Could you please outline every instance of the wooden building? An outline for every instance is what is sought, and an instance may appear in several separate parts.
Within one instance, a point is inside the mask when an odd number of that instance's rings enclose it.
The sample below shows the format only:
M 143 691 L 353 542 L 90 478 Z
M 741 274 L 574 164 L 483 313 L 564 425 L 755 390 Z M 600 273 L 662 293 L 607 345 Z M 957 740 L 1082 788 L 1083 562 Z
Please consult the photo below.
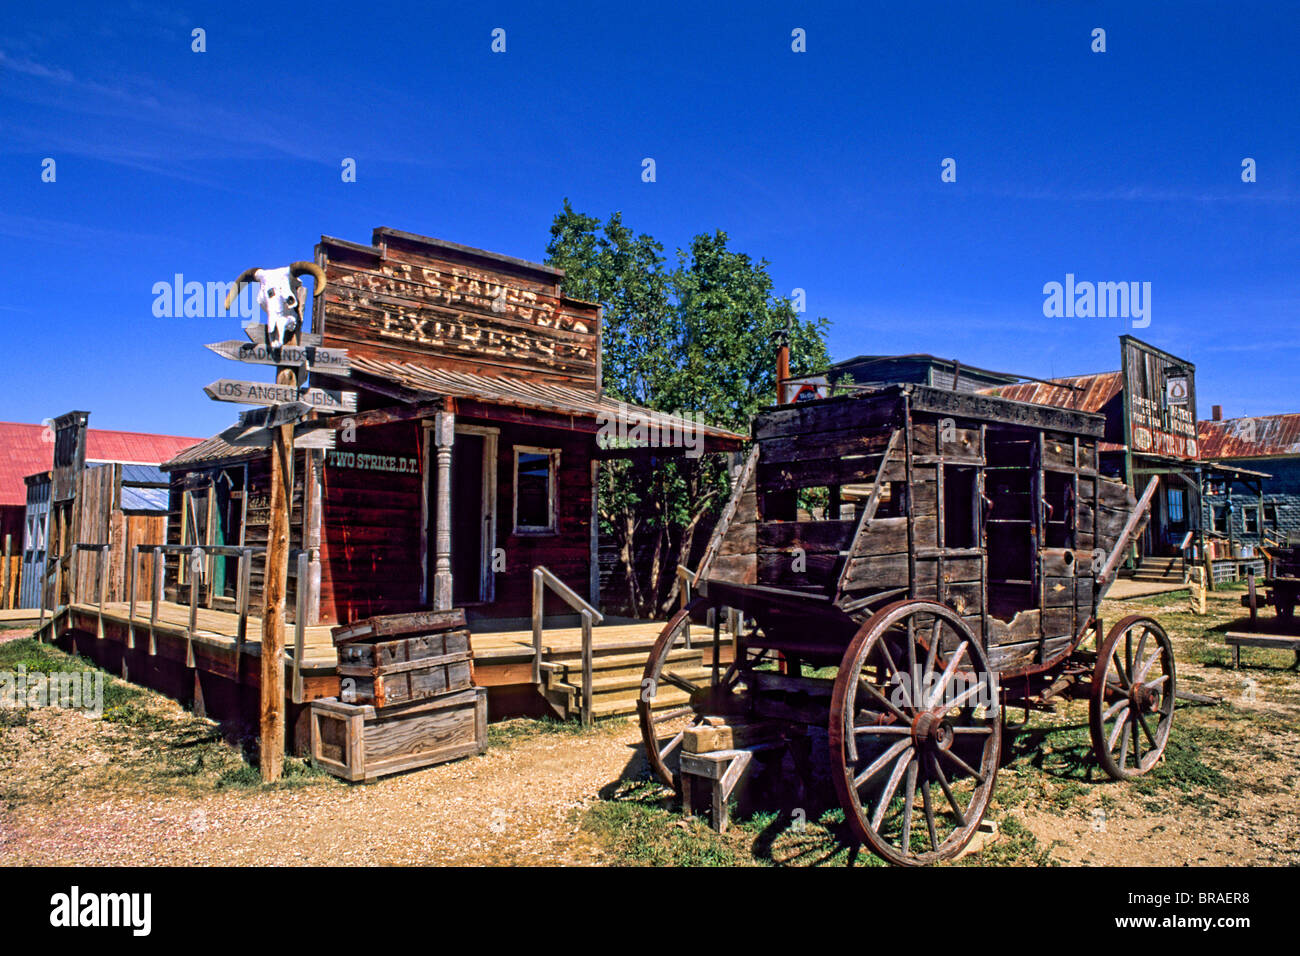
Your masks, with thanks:
M 0 423 L 0 544 L 8 537 L 12 555 L 10 590 L 6 593 L 0 581 L 0 606 L 36 609 L 40 602 L 40 578 L 45 569 L 52 472 L 55 457 L 57 429 L 72 427 L 80 430 L 67 451 L 74 457 L 81 453 L 75 467 L 67 471 L 68 483 L 61 491 L 71 496 L 81 470 L 109 464 L 115 467 L 110 497 L 103 500 L 110 511 L 125 504 L 124 515 L 140 515 L 146 511 L 165 516 L 166 509 L 157 489 L 165 479 L 156 471 L 158 464 L 199 440 L 195 438 L 88 428 L 89 412 L 72 412 L 44 424 Z
M 288 605 L 296 605 L 298 587 L 305 587 L 309 624 L 330 624 L 429 607 L 464 606 L 472 620 L 522 618 L 532 614 L 532 570 L 541 565 L 593 605 L 599 605 L 594 480 L 600 459 L 634 451 L 599 447 L 598 436 L 620 417 L 646 426 L 647 442 L 666 455 L 689 450 L 662 439 L 689 433 L 700 451 L 735 450 L 744 437 L 689 420 L 621 404 L 602 395 L 600 306 L 563 295 L 563 272 L 549 266 L 382 227 L 368 246 L 323 236 L 315 255 L 327 278 L 325 295 L 314 302 L 313 325 L 327 347 L 348 349 L 352 375 L 339 377 L 313 372 L 310 385 L 358 392 L 357 413 L 338 417 L 335 449 L 298 451 L 295 458 L 290 547 L 310 553 L 307 581 L 298 582 L 292 568 Z M 265 449 L 238 448 L 212 437 L 164 464 L 171 477 L 169 543 L 260 547 L 266 543 L 269 455 Z M 201 584 L 205 607 L 233 606 L 236 557 L 213 558 Z M 168 566 L 167 587 L 174 600 L 190 585 L 188 567 Z M 260 606 L 261 557 L 252 561 L 253 608 Z

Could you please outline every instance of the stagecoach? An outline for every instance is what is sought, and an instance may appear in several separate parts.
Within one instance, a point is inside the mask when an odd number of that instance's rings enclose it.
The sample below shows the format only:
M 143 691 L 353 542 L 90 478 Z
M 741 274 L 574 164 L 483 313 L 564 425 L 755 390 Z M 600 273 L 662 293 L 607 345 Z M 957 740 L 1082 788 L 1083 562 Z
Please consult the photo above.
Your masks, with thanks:
M 993 791 L 1008 706 L 1042 703 L 1072 687 L 1089 690 L 1091 741 L 1097 760 L 1111 777 L 1124 780 L 1152 769 L 1168 742 L 1175 702 L 1175 664 L 1170 639 L 1155 619 L 1127 616 L 1102 636 L 1097 609 L 1130 543 L 1145 525 L 1156 478 L 1137 499 L 1127 484 L 1100 473 L 1098 452 L 1104 421 L 1099 415 L 917 385 L 852 388 L 848 394 L 765 410 L 753 421 L 753 444 L 700 565 L 697 596 L 666 624 L 646 663 L 639 717 L 650 768 L 665 785 L 680 787 L 681 744 L 690 726 L 706 721 L 775 722 L 790 729 L 789 740 L 825 741 L 834 788 L 853 838 L 895 864 L 925 864 L 955 857 L 975 835 Z M 715 638 L 704 654 L 681 654 L 694 625 L 712 624 Z M 690 692 L 690 705 L 670 709 L 655 700 L 664 685 Z M 722 620 L 738 621 L 731 642 L 721 636 Z

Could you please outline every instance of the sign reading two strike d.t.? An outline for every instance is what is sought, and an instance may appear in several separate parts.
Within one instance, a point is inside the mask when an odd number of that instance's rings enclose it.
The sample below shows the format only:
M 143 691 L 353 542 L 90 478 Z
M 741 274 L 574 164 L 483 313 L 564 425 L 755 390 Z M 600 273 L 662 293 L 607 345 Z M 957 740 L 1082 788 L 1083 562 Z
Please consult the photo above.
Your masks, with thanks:
M 302 402 L 317 410 L 355 412 L 357 405 L 357 392 L 312 388 L 300 390 L 296 386 L 220 379 L 204 387 L 204 391 L 214 400 L 248 404 L 273 405 Z

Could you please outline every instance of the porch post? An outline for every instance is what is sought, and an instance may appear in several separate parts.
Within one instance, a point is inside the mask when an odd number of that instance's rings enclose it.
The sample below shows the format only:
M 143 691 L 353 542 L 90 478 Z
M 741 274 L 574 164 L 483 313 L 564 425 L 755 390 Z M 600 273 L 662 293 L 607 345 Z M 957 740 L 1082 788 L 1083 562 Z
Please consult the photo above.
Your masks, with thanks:
M 436 414 L 433 431 L 436 450 L 436 516 L 435 563 L 433 605 L 434 610 L 443 610 L 452 608 L 450 471 L 455 417 L 452 412 L 440 412 Z

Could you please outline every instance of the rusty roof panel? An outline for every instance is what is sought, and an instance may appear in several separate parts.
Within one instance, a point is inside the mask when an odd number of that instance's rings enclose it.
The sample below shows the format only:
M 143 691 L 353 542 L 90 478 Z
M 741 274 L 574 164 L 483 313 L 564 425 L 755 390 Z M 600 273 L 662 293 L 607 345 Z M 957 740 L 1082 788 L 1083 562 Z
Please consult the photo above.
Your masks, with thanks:
M 1109 402 L 1123 390 L 1122 372 L 1114 371 L 1085 375 L 1061 377 L 1045 382 L 1028 382 L 1003 386 L 996 386 L 980 390 L 984 394 L 1022 402 L 1100 413 Z
M 1210 460 L 1270 457 L 1300 455 L 1300 412 L 1274 415 L 1221 420 L 1203 420 L 1198 422 L 1198 441 L 1201 458 Z

